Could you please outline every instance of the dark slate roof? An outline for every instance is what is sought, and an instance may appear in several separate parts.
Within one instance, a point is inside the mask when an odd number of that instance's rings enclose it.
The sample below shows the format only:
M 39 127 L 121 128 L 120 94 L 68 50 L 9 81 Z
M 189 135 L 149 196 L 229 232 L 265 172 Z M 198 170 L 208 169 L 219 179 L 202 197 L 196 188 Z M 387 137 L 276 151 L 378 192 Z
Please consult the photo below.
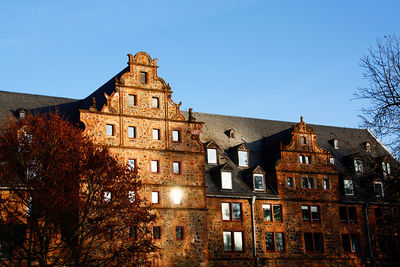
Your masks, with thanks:
M 4 91 L 0 91 L 0 121 L 5 121 L 8 119 L 9 115 L 18 116 L 19 110 L 24 109 L 29 113 L 42 112 L 59 112 L 63 116 L 69 119 L 76 120 L 78 114 L 79 100 L 66 98 L 48 96 L 29 94 L 20 93 Z
M 233 190 L 221 190 L 220 183 L 220 170 L 221 166 L 210 166 L 206 165 L 206 174 L 208 190 L 208 194 L 227 194 L 231 195 L 238 194 L 254 194 L 250 180 L 252 170 L 259 165 L 266 171 L 272 170 L 276 162 L 280 156 L 279 152 L 280 142 L 286 144 L 290 142 L 292 126 L 298 124 L 295 122 L 289 122 L 219 115 L 193 112 L 193 114 L 197 121 L 204 122 L 203 132 L 200 136 L 200 140 L 207 145 L 210 141 L 214 141 L 223 153 L 219 158 L 219 164 L 227 164 L 233 169 L 234 175 L 234 186 Z M 317 134 L 318 144 L 323 148 L 331 152 L 336 158 L 336 166 L 340 175 L 346 172 L 348 163 L 347 159 L 361 151 L 365 151 L 364 142 L 369 142 L 371 145 L 371 149 L 375 149 L 374 153 L 374 157 L 381 156 L 389 154 L 369 131 L 365 129 L 360 129 L 315 125 L 309 124 Z M 238 146 L 244 142 L 250 151 L 249 161 L 249 169 L 238 168 L 236 156 Z M 275 194 L 271 185 L 265 193 L 256 193 L 256 195 L 266 196 Z M 333 139 L 338 139 L 339 149 L 334 149 L 332 142 Z M 235 138 L 229 138 L 229 132 L 232 128 L 235 134 Z M 187 112 L 181 112 L 186 116 Z

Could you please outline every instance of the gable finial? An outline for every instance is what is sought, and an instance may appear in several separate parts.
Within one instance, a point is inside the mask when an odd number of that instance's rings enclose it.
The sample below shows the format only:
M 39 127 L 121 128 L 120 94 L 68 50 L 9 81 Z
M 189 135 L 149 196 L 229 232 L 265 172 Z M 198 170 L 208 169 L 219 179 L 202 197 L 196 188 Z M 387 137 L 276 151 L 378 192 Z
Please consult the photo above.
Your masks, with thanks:
M 188 121 L 191 122 L 192 122 L 196 120 L 193 116 L 192 111 L 194 109 L 190 108 L 189 109 L 189 114 L 188 118 L 189 116 Z
M 305 122 L 303 121 L 303 117 L 302 115 L 300 119 L 301 121 L 299 122 Z
M 92 97 L 91 102 L 90 110 L 96 110 L 96 101 L 95 97 Z

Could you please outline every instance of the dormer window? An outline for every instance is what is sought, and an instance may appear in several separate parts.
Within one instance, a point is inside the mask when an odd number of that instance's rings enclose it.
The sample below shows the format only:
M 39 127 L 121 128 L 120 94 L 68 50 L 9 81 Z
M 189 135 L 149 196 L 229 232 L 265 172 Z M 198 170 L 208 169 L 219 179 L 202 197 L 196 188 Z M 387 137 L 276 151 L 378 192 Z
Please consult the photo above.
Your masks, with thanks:
M 365 142 L 364 145 L 366 151 L 369 152 L 371 151 L 371 146 L 369 142 Z
M 239 166 L 242 167 L 248 167 L 248 152 L 246 151 L 238 151 L 239 162 Z
M 217 150 L 214 148 L 208 148 L 207 151 L 207 160 L 208 164 L 217 164 Z
M 344 191 L 345 195 L 350 196 L 354 196 L 354 191 L 353 180 L 351 180 L 345 179 L 344 182 Z
M 329 160 L 330 164 L 335 165 L 335 158 L 334 157 L 330 157 Z
M 381 182 L 374 182 L 374 186 L 375 196 L 378 197 L 383 197 L 384 195 L 383 183 Z
M 249 151 L 245 144 L 242 144 L 238 149 L 238 163 L 239 167 L 248 167 L 249 165 L 249 158 L 248 160 L 249 155 Z
M 359 159 L 354 159 L 354 169 L 356 174 L 360 174 L 363 173 L 363 168 L 362 161 Z
M 339 149 L 339 143 L 337 139 L 334 139 L 333 141 L 333 145 L 334 149 Z
M 383 176 L 385 176 L 385 177 L 390 175 L 390 163 L 388 162 L 384 162 L 383 160 L 382 164 Z
M 206 146 L 207 152 L 207 164 L 218 164 L 217 149 L 217 147 L 213 141 L 212 141 Z
M 264 175 L 262 174 L 253 174 L 253 178 L 254 190 L 257 191 L 263 191 L 265 190 L 264 181 Z
M 232 189 L 232 172 L 228 171 L 221 171 L 221 188 L 224 189 Z
M 229 137 L 233 139 L 235 139 L 235 132 L 232 128 L 229 132 Z
M 23 109 L 19 111 L 19 119 L 22 119 L 26 117 L 26 111 Z

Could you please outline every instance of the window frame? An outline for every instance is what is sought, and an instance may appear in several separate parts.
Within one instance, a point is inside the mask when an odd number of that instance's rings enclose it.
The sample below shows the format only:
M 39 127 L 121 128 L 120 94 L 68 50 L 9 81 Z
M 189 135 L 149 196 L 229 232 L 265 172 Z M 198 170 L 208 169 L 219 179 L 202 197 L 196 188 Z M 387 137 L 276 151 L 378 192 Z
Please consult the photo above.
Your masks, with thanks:
M 233 173 L 232 171 L 222 170 L 221 171 L 221 189 L 228 190 L 232 190 L 233 188 Z M 230 173 L 230 188 L 224 188 L 224 177 L 223 173 Z
M 344 192 L 345 196 L 354 196 L 355 194 L 354 185 L 354 181 L 351 179 L 344 179 L 343 182 Z M 353 192 L 347 193 L 346 190 L 346 181 L 350 182 L 352 182 L 348 184 L 350 185 L 351 183 L 352 191 Z
M 360 159 L 357 158 L 353 160 L 354 166 L 354 170 L 355 174 L 362 174 L 364 170 L 363 169 L 363 163 L 361 159 Z
M 265 186 L 266 188 L 265 181 L 265 175 L 260 173 L 253 173 L 253 190 L 256 191 L 265 191 Z M 261 176 L 262 182 L 262 189 L 257 189 L 256 186 L 256 176 Z
M 301 178 L 302 184 L 302 188 L 305 189 L 315 189 L 315 185 L 314 178 L 308 177 L 303 177 Z M 304 181 L 306 181 L 306 183 L 307 187 L 304 187 Z M 311 188 L 310 185 L 310 180 L 311 182 Z
M 128 101 L 127 101 L 128 103 L 128 107 L 132 107 L 137 106 L 137 95 L 135 94 L 128 94 L 128 99 L 127 97 Z M 133 99 L 133 104 L 132 106 L 131 99 Z
M 176 227 L 175 225 L 175 240 L 184 240 L 184 226 L 177 225 Z M 178 228 L 182 229 L 181 230 L 181 236 L 179 239 L 177 235 L 178 233 Z
M 160 172 L 159 165 L 159 160 L 151 160 L 151 164 L 150 167 L 151 173 L 158 173 Z M 156 168 L 156 171 L 153 170 L 153 166 L 157 167 Z M 156 165 L 153 165 L 153 163 L 156 163 Z
M 238 150 L 238 166 L 241 167 L 249 167 L 249 160 L 250 162 L 249 155 L 250 157 L 249 152 L 250 151 L 245 150 Z M 246 155 L 245 158 L 246 156 L 245 160 L 245 165 L 242 164 L 244 161 L 240 159 L 242 158 L 241 155 Z
M 152 140 L 161 140 L 161 132 L 159 128 L 152 128 Z M 155 133 L 157 133 L 157 138 L 155 138 Z
M 148 84 L 148 72 L 144 71 L 140 71 L 139 74 L 139 79 L 141 84 Z
M 266 252 L 283 253 L 286 251 L 285 236 L 284 232 L 271 232 L 265 231 L 264 234 L 264 242 L 265 250 Z M 269 250 L 267 249 L 266 234 L 272 234 L 272 238 L 273 250 Z M 283 250 L 277 250 L 277 242 L 276 235 L 278 234 L 282 234 L 282 242 Z
M 339 206 L 339 218 L 340 222 L 344 224 L 357 223 L 358 221 L 357 211 L 356 207 L 348 206 Z M 350 209 L 354 209 L 355 219 L 355 220 L 350 219 Z M 341 215 L 341 214 L 344 214 L 346 218 L 342 218 Z M 341 210 L 345 212 L 342 213 Z
M 390 162 L 382 161 L 382 168 L 383 176 L 386 177 L 390 176 L 391 169 L 390 166 Z
M 221 215 L 222 221 L 226 222 L 227 221 L 243 221 L 243 214 L 242 203 L 240 202 L 221 202 Z M 240 219 L 235 219 L 233 206 L 235 205 L 233 204 L 239 204 L 240 210 Z M 227 205 L 228 207 L 229 213 L 229 217 L 228 219 L 224 218 L 224 213 L 223 204 Z
M 283 211 L 282 206 L 281 204 L 263 203 L 262 202 L 263 220 L 264 222 L 268 222 L 270 223 L 275 222 L 279 222 L 283 223 Z M 270 209 L 271 220 L 266 220 L 265 217 L 265 209 L 267 210 L 269 210 L 263 207 L 269 205 L 270 207 L 269 211 Z M 276 220 L 275 217 L 275 207 L 278 206 L 279 206 L 280 212 L 280 220 Z
M 223 238 L 222 237 L 223 243 L 223 251 L 228 253 L 231 252 L 236 253 L 236 252 L 240 253 L 244 252 L 245 247 L 245 243 L 244 232 L 242 231 L 237 231 L 227 230 L 229 231 L 223 230 L 223 234 L 222 232 Z M 235 250 L 235 233 L 241 233 L 241 240 L 242 249 L 240 250 Z M 230 250 L 225 250 L 224 235 L 224 233 L 230 233 L 231 248 L 233 248 Z
M 181 142 L 181 137 L 180 130 L 173 129 L 172 132 L 172 142 L 177 143 Z M 177 140 L 174 139 L 174 132 L 178 133 L 177 134 Z
M 136 137 L 136 127 L 134 126 L 128 126 L 128 138 L 131 139 L 135 139 Z M 133 136 L 130 136 L 130 129 L 133 129 Z
M 151 108 L 154 109 L 160 109 L 160 97 L 156 96 L 152 96 Z M 156 99 L 156 103 L 154 102 Z
M 152 231 L 152 239 L 156 240 L 160 240 L 162 236 L 162 233 L 161 226 L 153 226 Z M 158 229 L 159 233 L 158 231 L 158 238 L 155 237 L 155 229 Z
M 216 148 L 207 148 L 207 164 L 212 165 L 218 165 L 218 153 Z M 212 153 L 210 153 L 213 149 L 215 152 L 215 162 L 210 162 L 210 156 L 208 156 Z
M 131 159 L 128 159 L 127 164 L 131 170 L 135 170 L 137 167 L 137 160 L 133 158 L 129 158 Z M 133 168 L 132 165 L 129 163 L 133 162 Z
M 106 126 L 106 136 L 109 137 L 115 136 L 115 133 L 114 124 L 107 123 Z M 111 130 L 111 134 L 109 134 L 109 130 Z
M 344 253 L 349 254 L 359 254 L 361 253 L 360 236 L 358 233 L 342 233 L 341 236 L 342 249 Z M 346 245 L 349 245 L 350 251 L 345 250 L 344 243 L 345 243 L 344 236 L 348 236 L 349 239 L 348 240 L 350 243 Z M 356 240 L 357 246 L 358 246 L 354 252 L 354 240 Z
M 161 200 L 160 202 L 160 191 L 151 191 L 151 203 L 154 204 L 160 204 Z M 154 200 L 153 193 L 157 193 L 157 202 L 154 202 Z
M 314 223 L 320 223 L 322 222 L 321 211 L 320 206 L 318 205 L 301 205 L 302 219 L 303 222 Z M 318 220 L 315 219 L 313 215 L 312 208 L 314 207 L 315 209 L 315 207 L 317 208 Z M 304 214 L 303 210 L 307 210 L 303 208 L 306 207 L 308 212 L 309 218 L 309 220 L 305 220 L 304 218 Z
M 383 182 L 381 181 L 375 181 L 373 182 L 374 186 L 374 193 L 375 197 L 379 198 L 383 198 L 384 196 L 384 191 Z M 381 189 L 379 193 L 377 193 L 377 185 L 380 185 L 380 189 Z
M 324 240 L 323 233 L 321 232 L 304 232 L 303 236 L 304 238 L 304 248 L 306 253 L 324 253 L 325 249 L 324 244 Z M 321 251 L 317 251 L 316 248 L 316 241 L 315 237 L 316 235 L 320 235 L 321 237 L 321 245 L 322 249 Z M 313 249 L 312 251 L 308 250 L 307 249 L 306 235 L 311 235 L 311 239 L 313 247 Z
M 329 178 L 323 178 L 323 190 L 331 190 L 331 182 Z
M 286 177 L 286 179 L 285 184 L 288 189 L 294 189 L 296 188 L 295 183 L 295 177 Z M 289 186 L 288 180 L 290 179 L 291 181 L 291 186 Z
M 178 175 L 176 174 L 181 174 L 182 170 L 181 169 L 181 162 L 179 161 L 174 161 L 173 160 L 172 165 L 173 174 Z M 178 171 L 176 173 L 175 169 L 175 165 L 176 163 L 178 167 Z

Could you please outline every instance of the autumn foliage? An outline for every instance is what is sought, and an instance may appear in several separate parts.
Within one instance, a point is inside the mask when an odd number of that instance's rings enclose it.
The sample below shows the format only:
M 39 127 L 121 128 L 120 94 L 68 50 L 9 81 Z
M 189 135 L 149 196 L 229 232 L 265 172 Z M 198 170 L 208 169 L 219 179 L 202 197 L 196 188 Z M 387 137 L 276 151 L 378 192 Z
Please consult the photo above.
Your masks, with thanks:
M 68 265 L 90 266 L 124 264 L 136 264 L 144 261 L 147 253 L 155 250 L 147 225 L 156 219 L 149 205 L 140 198 L 141 183 L 135 170 L 120 162 L 110 154 L 107 148 L 97 146 L 78 128 L 54 114 L 43 115 L 28 116 L 21 121 L 11 121 L 1 126 L 0 131 L 0 235 L 1 255 L 0 260 L 3 264 L 53 266 Z

